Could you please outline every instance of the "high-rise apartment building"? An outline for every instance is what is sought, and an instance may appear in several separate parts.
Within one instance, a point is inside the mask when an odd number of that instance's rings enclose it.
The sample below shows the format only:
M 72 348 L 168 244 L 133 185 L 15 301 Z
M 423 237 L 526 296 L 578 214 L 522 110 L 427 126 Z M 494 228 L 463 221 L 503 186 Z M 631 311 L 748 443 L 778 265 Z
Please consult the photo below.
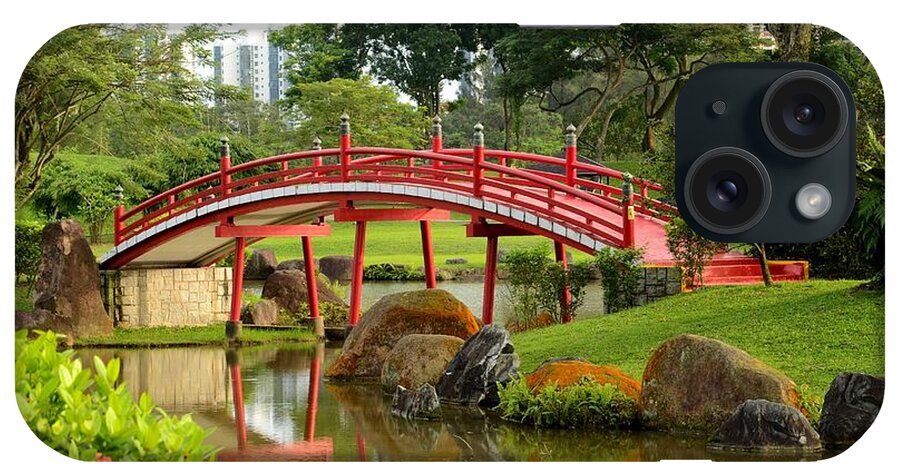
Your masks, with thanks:
M 213 78 L 216 83 L 239 86 L 247 90 L 254 100 L 274 104 L 285 97 L 286 92 L 290 85 L 283 68 L 287 55 L 283 50 L 265 41 L 252 41 L 248 37 L 221 41 L 212 46 L 213 58 Z

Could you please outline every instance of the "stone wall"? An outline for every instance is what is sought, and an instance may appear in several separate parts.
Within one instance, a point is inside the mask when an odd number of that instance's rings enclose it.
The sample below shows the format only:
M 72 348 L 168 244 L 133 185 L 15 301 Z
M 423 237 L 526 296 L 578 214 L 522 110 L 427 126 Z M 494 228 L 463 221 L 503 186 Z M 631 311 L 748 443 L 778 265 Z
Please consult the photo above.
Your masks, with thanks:
M 638 305 L 642 305 L 656 300 L 662 297 L 678 294 L 682 291 L 682 284 L 681 269 L 678 267 L 642 267 L 642 276 L 638 289 Z
M 104 303 L 115 325 L 125 327 L 176 326 L 204 325 L 216 322 L 226 321 L 229 317 L 232 280 L 232 269 L 223 267 L 193 268 L 128 269 L 102 272 L 101 277 Z

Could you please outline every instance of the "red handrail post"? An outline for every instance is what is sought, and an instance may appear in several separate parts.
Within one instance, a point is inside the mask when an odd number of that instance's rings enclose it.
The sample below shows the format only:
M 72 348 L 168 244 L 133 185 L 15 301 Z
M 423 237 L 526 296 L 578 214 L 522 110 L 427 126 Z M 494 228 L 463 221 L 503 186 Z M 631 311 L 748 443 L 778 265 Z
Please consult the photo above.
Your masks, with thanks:
M 322 166 L 322 156 L 315 156 L 312 161 L 312 164 L 315 169 L 317 169 Z M 313 150 L 322 150 L 321 144 L 321 140 L 317 135 L 313 141 Z M 318 171 L 314 169 L 313 177 L 318 177 Z
M 356 325 L 360 317 L 361 305 L 361 297 L 363 281 L 363 272 L 364 254 L 366 234 L 366 221 L 357 221 L 354 249 L 352 277 L 351 282 L 351 297 L 349 321 L 349 326 L 352 327 Z
M 124 227 L 123 218 L 125 211 L 124 205 L 118 204 L 114 211 L 114 244 L 117 245 L 121 244 L 123 240 L 122 233 Z
M 436 288 L 436 274 L 430 221 L 420 221 L 420 226 L 423 254 L 424 268 L 427 288 L 432 289 Z
M 226 337 L 232 341 L 240 339 L 241 321 L 240 323 L 241 301 L 241 297 L 243 285 L 243 278 L 245 254 L 245 246 L 246 242 L 244 237 L 235 238 L 235 247 L 232 277 L 232 291 L 230 313 L 230 319 L 226 324 Z
M 634 248 L 635 242 L 635 219 L 634 200 L 632 182 L 633 178 L 631 174 L 624 173 L 622 181 L 622 208 L 623 230 L 623 245 L 628 248 Z
M 432 128 L 431 143 L 433 152 L 439 152 L 443 149 L 442 136 L 442 120 L 439 115 L 436 114 L 432 119 Z M 441 168 L 441 160 L 432 160 L 432 167 L 436 169 Z
M 561 310 L 560 317 L 562 323 L 566 323 L 571 322 L 574 316 L 571 315 L 571 306 L 572 298 L 569 286 L 567 285 L 564 290 L 563 294 L 560 298 L 560 306 Z M 555 260 L 562 266 L 563 270 L 568 270 L 568 262 L 564 244 L 559 241 L 554 241 Z
M 347 151 L 351 148 L 351 137 L 349 119 L 349 114 L 343 113 L 340 117 L 340 164 L 341 176 L 343 181 L 348 181 L 350 173 L 349 167 L 350 165 L 350 157 Z
M 228 137 L 222 137 L 220 141 L 219 154 L 220 152 L 220 179 L 221 195 L 223 199 L 231 195 L 230 185 L 231 181 L 230 171 L 229 170 L 231 166 L 230 155 L 230 147 Z M 222 224 L 227 224 L 228 220 L 228 217 L 222 217 Z
M 314 327 L 317 337 L 324 339 L 324 326 L 319 312 L 319 308 L 317 286 L 314 257 L 312 247 L 311 237 L 302 235 L 301 239 L 306 279 L 308 299 L 308 305 L 310 316 L 314 321 Z
M 498 255 L 498 236 L 487 236 L 486 256 L 485 273 L 483 289 L 483 298 L 482 321 L 484 325 L 488 325 L 492 324 L 493 318 L 494 298 Z
M 577 142 L 576 129 L 574 125 L 570 124 L 566 129 L 565 142 L 565 160 L 566 184 L 571 187 L 575 185 L 575 181 L 577 174 L 576 166 L 577 158 Z
M 481 123 L 477 123 L 474 127 L 473 142 L 473 183 L 474 195 L 477 197 L 481 196 L 482 192 L 483 173 L 484 151 L 484 140 L 483 127 Z

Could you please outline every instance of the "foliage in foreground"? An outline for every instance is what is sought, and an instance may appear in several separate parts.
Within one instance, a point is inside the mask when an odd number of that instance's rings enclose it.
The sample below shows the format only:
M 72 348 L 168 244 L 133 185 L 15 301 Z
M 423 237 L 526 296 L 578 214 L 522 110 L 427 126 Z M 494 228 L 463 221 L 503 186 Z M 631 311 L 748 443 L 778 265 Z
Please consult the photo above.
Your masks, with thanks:
M 198 460 L 211 460 L 215 455 L 216 449 L 203 443 L 209 432 L 193 422 L 189 414 L 180 418 L 168 415 L 153 404 L 151 397 L 145 392 L 136 403 L 124 384 L 115 385 L 119 375 L 120 361 L 113 358 L 106 366 L 96 355 L 93 362 L 94 371 L 82 367 L 81 359 L 73 359 L 71 350 L 61 352 L 57 351 L 58 336 L 52 332 L 38 333 L 37 338 L 31 341 L 27 340 L 27 330 L 16 333 L 15 345 L 16 400 L 21 413 L 29 427 L 47 445 L 61 453 L 80 460 L 146 461 L 165 460 L 171 461 Z
M 409 281 L 424 280 L 424 273 L 410 269 L 407 265 L 383 263 L 381 264 L 373 264 L 365 267 L 363 271 L 363 279 L 371 281 Z
M 15 266 L 16 282 L 18 283 L 24 278 L 30 289 L 36 277 L 41 255 L 41 236 L 43 228 L 42 224 L 31 222 L 16 222 L 15 227 Z
M 504 419 L 541 427 L 577 428 L 582 427 L 625 428 L 636 425 L 638 414 L 638 404 L 611 384 L 599 384 L 589 378 L 585 378 L 577 384 L 559 389 L 556 385 L 548 385 L 535 394 L 530 390 L 524 379 L 519 379 L 499 388 L 500 403 L 497 408 Z

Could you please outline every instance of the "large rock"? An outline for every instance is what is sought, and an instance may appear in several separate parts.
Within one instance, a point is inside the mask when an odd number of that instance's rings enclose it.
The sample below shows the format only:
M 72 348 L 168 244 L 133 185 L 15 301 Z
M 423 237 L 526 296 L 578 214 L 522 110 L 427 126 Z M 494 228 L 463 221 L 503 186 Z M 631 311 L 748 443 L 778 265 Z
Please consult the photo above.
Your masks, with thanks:
M 455 404 L 470 405 L 494 406 L 499 403 L 497 388 L 498 384 L 505 384 L 518 376 L 519 359 L 510 340 L 508 331 L 498 326 L 490 325 L 484 327 L 467 341 L 455 356 L 438 382 L 437 391 L 441 401 Z
M 398 385 L 410 389 L 415 389 L 425 384 L 435 386 L 449 363 L 463 345 L 464 341 L 458 337 L 443 335 L 412 334 L 402 337 L 396 344 L 385 360 L 381 374 L 381 384 L 386 393 L 393 393 Z
M 681 335 L 664 342 L 653 352 L 646 366 L 643 376 L 641 403 L 645 425 L 652 428 L 712 431 L 728 418 L 737 406 L 747 400 L 762 399 L 799 408 L 799 396 L 795 383 L 782 373 L 741 350 L 714 339 L 692 335 Z
M 276 257 L 273 251 L 268 249 L 253 249 L 244 270 L 244 278 L 251 280 L 264 280 L 274 273 L 278 264 Z
M 412 334 L 433 334 L 453 336 L 464 339 L 478 331 L 478 322 L 466 306 L 447 291 L 436 289 L 427 289 L 384 296 L 364 313 L 345 341 L 340 355 L 327 373 L 328 377 L 338 379 L 361 378 L 380 378 L 383 365 L 394 346 L 402 337 Z
M 305 272 L 305 264 L 304 260 L 300 259 L 292 259 L 279 262 L 274 271 L 291 270 L 299 270 Z M 318 260 L 314 260 L 314 269 L 318 269 Z
M 262 293 L 262 298 L 274 300 L 281 308 L 295 314 L 300 313 L 302 305 L 307 305 L 308 299 L 306 276 L 304 272 L 296 270 L 285 270 L 272 273 L 265 281 Z M 330 287 L 329 283 L 320 276 L 317 276 L 317 291 L 319 303 L 328 302 L 341 305 L 346 305 L 343 301 Z
M 423 384 L 415 390 L 409 390 L 402 386 L 397 386 L 392 401 L 391 410 L 391 414 L 397 416 L 409 419 L 424 419 L 428 420 L 440 418 L 440 403 L 434 387 L 429 384 Z
M 346 281 L 352 279 L 353 261 L 353 256 L 327 256 L 320 259 L 319 262 L 320 271 L 331 280 L 337 280 Z
M 72 219 L 48 224 L 42 231 L 41 256 L 35 290 L 34 311 L 29 316 L 21 315 L 17 327 L 49 330 L 75 337 L 82 336 L 107 335 L 112 332 L 112 323 L 103 305 L 101 294 L 99 270 L 96 260 L 79 223 Z
M 818 425 L 819 434 L 826 445 L 849 445 L 859 439 L 872 424 L 880 411 L 884 396 L 885 381 L 881 378 L 859 373 L 841 373 L 833 381 L 824 399 L 822 412 Z
M 578 383 L 585 379 L 589 379 L 600 384 L 610 384 L 619 389 L 622 393 L 636 401 L 640 401 L 641 391 L 641 386 L 639 382 L 612 365 L 596 365 L 579 358 L 568 357 L 547 360 L 533 372 L 526 377 L 526 383 L 533 392 L 538 392 L 548 385 L 553 384 L 560 388 L 568 387 Z
M 714 449 L 752 451 L 818 451 L 822 446 L 819 436 L 808 421 L 796 408 L 764 400 L 759 399 L 747 401 L 739 405 L 732 414 L 716 431 L 709 441 L 708 446 Z
M 245 307 L 242 311 L 241 320 L 246 324 L 269 326 L 277 324 L 279 313 L 279 307 L 276 302 L 268 299 L 263 299 Z

